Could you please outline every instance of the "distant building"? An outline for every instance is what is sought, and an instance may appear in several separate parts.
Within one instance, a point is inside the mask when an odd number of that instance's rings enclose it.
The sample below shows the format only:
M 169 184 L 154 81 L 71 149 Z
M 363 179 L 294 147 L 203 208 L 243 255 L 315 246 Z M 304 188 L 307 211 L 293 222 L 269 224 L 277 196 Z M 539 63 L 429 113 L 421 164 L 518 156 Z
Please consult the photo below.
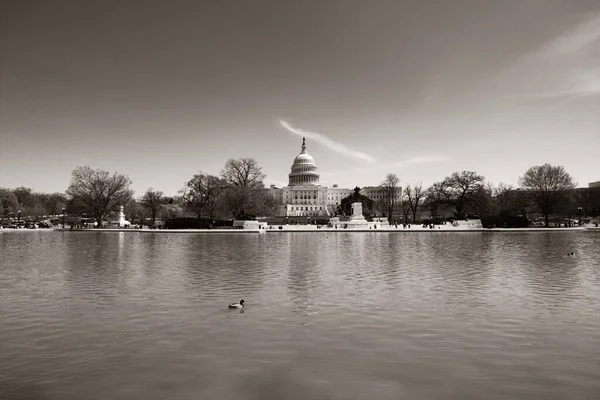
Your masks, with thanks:
M 291 167 L 291 171 L 288 175 L 288 186 L 281 188 L 271 185 L 269 190 L 278 203 L 279 207 L 277 214 L 281 216 L 330 216 L 334 214 L 342 199 L 354 193 L 354 189 L 340 188 L 336 185 L 330 188 L 320 185 L 319 181 L 320 177 L 314 158 L 307 153 L 306 139 L 303 139 L 300 155 L 296 156 Z M 361 194 L 370 198 L 375 201 L 381 200 L 384 196 L 383 189 L 378 186 L 361 187 Z M 398 188 L 399 196 L 401 198 L 401 188 Z
M 600 181 L 595 181 L 597 182 L 590 182 L 588 185 L 589 188 L 600 188 Z

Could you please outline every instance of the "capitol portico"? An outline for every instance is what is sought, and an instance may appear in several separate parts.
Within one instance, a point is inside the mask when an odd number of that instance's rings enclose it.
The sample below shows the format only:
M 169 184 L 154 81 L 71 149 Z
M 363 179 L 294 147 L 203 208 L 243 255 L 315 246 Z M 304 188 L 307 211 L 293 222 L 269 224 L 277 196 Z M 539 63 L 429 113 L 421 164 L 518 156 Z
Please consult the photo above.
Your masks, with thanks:
M 288 186 L 281 188 L 277 188 L 273 184 L 269 190 L 279 205 L 278 216 L 331 216 L 335 214 L 335 210 L 340 203 L 342 199 L 352 194 L 354 189 L 340 188 L 335 185 L 331 188 L 319 184 L 320 177 L 314 158 L 307 153 L 306 139 L 303 139 L 300 153 L 295 158 L 291 167 L 291 171 L 288 176 Z M 376 201 L 381 199 L 383 195 L 381 186 L 365 187 L 360 190 L 362 194 Z

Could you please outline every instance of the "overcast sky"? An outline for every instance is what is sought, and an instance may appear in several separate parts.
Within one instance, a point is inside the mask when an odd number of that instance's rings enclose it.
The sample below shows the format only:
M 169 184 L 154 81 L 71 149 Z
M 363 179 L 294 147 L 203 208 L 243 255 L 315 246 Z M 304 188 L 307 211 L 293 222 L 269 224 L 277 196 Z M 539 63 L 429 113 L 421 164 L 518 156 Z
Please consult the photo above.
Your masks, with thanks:
M 0 4 L 0 186 L 12 188 L 23 185 L 44 192 L 65 191 L 75 166 L 86 165 L 129 175 L 139 196 L 150 186 L 173 195 L 198 171 L 218 174 L 228 158 L 255 157 L 267 175 L 267 184 L 287 184 L 287 175 L 305 134 L 309 153 L 315 158 L 323 184 L 349 187 L 379 184 L 388 172 L 396 173 L 404 183 L 432 184 L 455 171 L 474 170 L 493 182 L 515 183 L 529 166 L 546 163 L 563 165 L 581 186 L 600 179 L 600 4 L 599 0 L 357 1 L 352 0 L 204 1 L 41 1 L 12 0 Z

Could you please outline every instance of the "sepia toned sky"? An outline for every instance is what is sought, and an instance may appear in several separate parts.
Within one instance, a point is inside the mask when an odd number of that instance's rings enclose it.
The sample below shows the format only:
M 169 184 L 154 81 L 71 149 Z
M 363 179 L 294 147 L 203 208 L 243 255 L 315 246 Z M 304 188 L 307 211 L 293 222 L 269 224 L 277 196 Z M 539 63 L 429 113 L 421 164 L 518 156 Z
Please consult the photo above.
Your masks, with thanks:
M 26 186 L 42 192 L 65 191 L 74 167 L 84 165 L 129 174 L 138 195 L 150 186 L 173 196 L 197 171 L 218 174 L 228 158 L 255 157 L 267 175 L 267 184 L 284 185 L 304 135 L 307 139 L 308 151 L 316 160 L 323 184 L 349 187 L 379 184 L 388 172 L 396 173 L 404 183 L 431 184 L 458 170 L 474 170 L 493 182 L 515 184 L 528 166 L 546 163 L 564 165 L 581 187 L 600 179 L 600 2 L 596 0 L 539 0 L 367 1 L 354 0 L 202 1 L 46 1 L 12 0 L 0 4 L 0 187 Z

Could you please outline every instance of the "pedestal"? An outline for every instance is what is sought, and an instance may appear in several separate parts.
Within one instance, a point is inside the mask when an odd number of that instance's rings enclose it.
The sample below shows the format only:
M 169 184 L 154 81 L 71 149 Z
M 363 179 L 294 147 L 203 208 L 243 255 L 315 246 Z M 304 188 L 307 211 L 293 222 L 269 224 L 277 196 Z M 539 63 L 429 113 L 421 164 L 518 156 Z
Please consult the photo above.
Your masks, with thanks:
M 362 202 L 356 202 L 352 204 L 352 215 L 346 225 L 348 229 L 352 229 L 361 228 L 366 229 L 368 226 L 368 220 L 367 222 L 362 213 Z

